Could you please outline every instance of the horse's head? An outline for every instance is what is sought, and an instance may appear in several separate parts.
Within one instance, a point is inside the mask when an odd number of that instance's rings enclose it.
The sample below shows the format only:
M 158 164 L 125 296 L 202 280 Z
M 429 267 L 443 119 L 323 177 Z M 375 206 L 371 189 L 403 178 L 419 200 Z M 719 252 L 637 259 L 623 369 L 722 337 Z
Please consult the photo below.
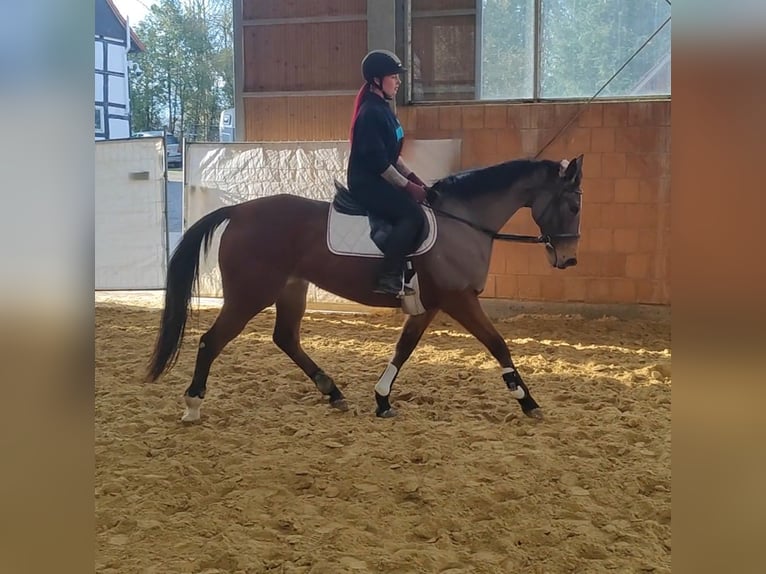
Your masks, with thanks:
M 546 254 L 551 265 L 562 270 L 577 264 L 577 249 L 580 235 L 581 187 L 583 156 L 581 155 L 570 161 L 562 160 L 557 174 L 553 172 L 546 179 L 535 196 L 531 207 L 532 217 L 540 229 L 542 236 L 546 238 Z

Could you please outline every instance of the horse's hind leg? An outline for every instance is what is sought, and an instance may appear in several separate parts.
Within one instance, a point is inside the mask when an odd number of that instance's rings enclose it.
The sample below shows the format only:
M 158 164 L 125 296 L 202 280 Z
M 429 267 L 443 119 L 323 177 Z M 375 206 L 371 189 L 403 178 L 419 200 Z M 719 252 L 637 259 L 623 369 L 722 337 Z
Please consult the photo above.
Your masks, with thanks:
M 192 381 L 184 395 L 186 410 L 182 418 L 183 422 L 193 422 L 199 420 L 200 416 L 199 410 L 205 395 L 208 376 L 212 364 L 227 344 L 240 334 L 248 322 L 258 313 L 273 302 L 272 299 L 260 304 L 251 302 L 247 303 L 234 303 L 225 300 L 220 312 L 213 325 L 200 339 Z
M 389 403 L 391 388 L 401 368 L 411 355 L 419 342 L 426 329 L 438 312 L 437 308 L 418 315 L 408 317 L 404 325 L 395 349 L 395 354 L 376 384 L 375 389 L 375 395 L 377 407 L 376 416 L 386 418 L 396 416 L 397 412 Z
M 474 293 L 463 292 L 450 297 L 445 297 L 442 301 L 442 309 L 457 321 L 481 342 L 496 359 L 503 369 L 503 378 L 513 397 L 517 399 L 524 413 L 533 418 L 541 419 L 543 415 L 539 406 L 533 398 L 513 363 L 506 342 L 492 324 L 481 307 L 478 298 Z
M 325 374 L 322 370 L 305 352 L 300 343 L 300 324 L 306 308 L 306 296 L 309 282 L 296 278 L 291 278 L 284 287 L 276 301 L 276 320 L 273 335 L 273 342 L 294 361 L 312 380 L 323 395 L 328 396 L 330 406 L 344 411 L 349 408 L 342 393 L 336 386 L 332 378 Z

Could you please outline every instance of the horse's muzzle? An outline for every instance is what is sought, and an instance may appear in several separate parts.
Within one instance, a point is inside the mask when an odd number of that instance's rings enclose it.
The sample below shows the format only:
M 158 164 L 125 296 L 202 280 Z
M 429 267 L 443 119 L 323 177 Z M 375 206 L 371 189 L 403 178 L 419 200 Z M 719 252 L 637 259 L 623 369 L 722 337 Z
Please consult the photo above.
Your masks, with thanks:
M 575 257 L 571 257 L 566 259 L 556 267 L 560 269 L 565 269 L 577 265 L 577 258 Z

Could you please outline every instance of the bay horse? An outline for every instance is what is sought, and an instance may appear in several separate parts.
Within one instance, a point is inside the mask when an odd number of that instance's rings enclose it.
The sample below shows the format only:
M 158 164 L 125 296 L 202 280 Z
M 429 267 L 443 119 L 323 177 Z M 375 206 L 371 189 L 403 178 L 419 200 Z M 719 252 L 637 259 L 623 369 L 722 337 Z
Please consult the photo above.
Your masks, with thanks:
M 154 381 L 171 368 L 178 358 L 191 303 L 193 289 L 198 280 L 201 251 L 208 252 L 216 228 L 228 221 L 220 239 L 218 260 L 224 300 L 213 326 L 200 337 L 193 378 L 184 395 L 186 409 L 182 421 L 197 421 L 212 363 L 230 341 L 237 337 L 252 318 L 267 307 L 276 305 L 273 342 L 299 366 L 333 407 L 345 411 L 348 407 L 341 390 L 301 347 L 300 330 L 309 282 L 339 296 L 368 306 L 395 308 L 403 304 L 396 296 L 373 292 L 380 259 L 336 254 L 329 249 L 327 240 L 329 203 L 282 193 L 216 209 L 195 222 L 184 234 L 169 262 L 160 328 L 148 368 L 147 381 Z M 419 313 L 407 315 L 392 358 L 375 385 L 376 416 L 388 418 L 397 414 L 389 399 L 394 381 L 439 309 L 448 314 L 485 346 L 501 367 L 502 378 L 524 414 L 541 420 L 543 413 L 512 361 L 508 346 L 481 308 L 478 296 L 486 285 L 493 239 L 503 239 L 543 244 L 549 264 L 560 270 L 577 264 L 581 201 L 582 155 L 570 161 L 516 160 L 454 174 L 436 181 L 428 191 L 428 206 L 436 216 L 437 238 L 431 249 L 410 259 L 417 275 L 421 308 Z M 541 232 L 540 236 L 500 235 L 499 231 L 518 209 L 529 208 L 533 219 Z M 336 182 L 339 193 L 349 193 Z

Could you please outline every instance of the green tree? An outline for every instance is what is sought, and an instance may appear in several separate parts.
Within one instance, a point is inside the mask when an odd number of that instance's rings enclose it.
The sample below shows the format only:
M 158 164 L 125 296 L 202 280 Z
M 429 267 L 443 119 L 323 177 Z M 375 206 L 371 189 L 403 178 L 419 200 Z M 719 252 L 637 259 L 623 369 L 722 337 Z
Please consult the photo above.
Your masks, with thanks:
M 654 32 L 670 15 L 670 7 L 665 0 L 543 0 L 542 22 L 541 95 L 548 98 L 577 97 L 583 98 L 593 96 L 603 85 Z M 628 95 L 643 76 L 670 52 L 670 28 L 668 25 L 610 84 L 602 95 Z
M 135 29 L 147 47 L 147 51 L 133 58 L 143 73 L 131 75 L 132 111 L 133 129 L 137 131 L 165 127 L 169 132 L 191 139 L 216 139 L 218 118 L 222 110 L 232 106 L 233 98 L 233 65 L 231 4 L 225 0 L 163 0 L 153 5 L 144 20 Z
M 481 99 L 529 99 L 533 96 L 534 36 L 534 0 L 483 0 L 482 11 L 482 48 Z

